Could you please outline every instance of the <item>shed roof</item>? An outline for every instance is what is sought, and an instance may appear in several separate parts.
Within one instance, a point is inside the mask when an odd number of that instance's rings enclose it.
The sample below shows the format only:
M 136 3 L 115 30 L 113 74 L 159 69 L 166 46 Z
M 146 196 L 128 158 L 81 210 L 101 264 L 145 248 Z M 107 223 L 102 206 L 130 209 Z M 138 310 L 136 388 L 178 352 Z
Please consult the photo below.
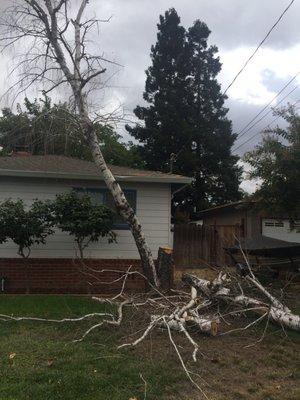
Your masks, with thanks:
M 221 212 L 229 210 L 236 210 L 243 209 L 251 207 L 256 203 L 257 203 L 257 200 L 252 199 L 250 200 L 242 200 L 221 205 L 202 210 L 197 213 L 197 218 L 201 218 L 207 215 Z
M 242 247 L 243 251 L 250 254 L 268 256 L 274 257 L 279 256 L 286 257 L 291 256 L 300 255 L 300 243 L 290 242 L 277 239 L 269 237 L 263 235 L 259 235 L 254 237 L 248 238 L 240 238 L 240 244 L 238 243 L 233 246 L 227 249 L 233 253 L 240 252 L 240 246 Z
M 54 155 L 30 155 L 28 156 L 16 156 L 0 157 L 0 176 L 13 176 L 44 177 L 60 179 L 76 179 L 99 180 L 99 170 L 95 163 L 70 157 Z M 109 165 L 109 167 L 116 178 L 120 181 L 147 182 L 178 183 L 186 184 L 191 182 L 193 178 L 174 174 L 168 174 L 156 171 L 143 170 L 119 166 Z

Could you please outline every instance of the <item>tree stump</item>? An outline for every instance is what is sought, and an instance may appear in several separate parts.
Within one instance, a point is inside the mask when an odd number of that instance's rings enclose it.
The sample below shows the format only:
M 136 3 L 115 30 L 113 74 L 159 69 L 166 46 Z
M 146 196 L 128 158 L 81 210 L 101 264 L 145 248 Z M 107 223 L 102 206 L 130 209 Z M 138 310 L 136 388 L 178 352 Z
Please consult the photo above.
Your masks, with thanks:
M 171 248 L 167 247 L 160 247 L 158 251 L 157 266 L 157 272 L 161 287 L 163 289 L 169 290 L 173 285 L 174 281 L 174 270 L 173 251 Z

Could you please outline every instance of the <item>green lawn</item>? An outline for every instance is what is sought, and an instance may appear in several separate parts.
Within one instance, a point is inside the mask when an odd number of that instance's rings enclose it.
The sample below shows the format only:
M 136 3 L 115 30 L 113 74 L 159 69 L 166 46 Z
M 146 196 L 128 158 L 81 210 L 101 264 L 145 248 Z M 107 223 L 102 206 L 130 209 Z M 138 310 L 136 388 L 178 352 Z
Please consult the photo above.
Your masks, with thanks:
M 37 322 L 0 322 L 0 400 L 38 400 L 57 399 L 72 400 L 83 399 L 95 400 L 143 398 L 144 386 L 140 373 L 147 382 L 147 399 L 155 399 L 168 392 L 170 387 L 176 388 L 176 384 L 181 375 L 180 369 L 173 368 L 165 360 L 155 361 L 148 357 L 138 356 L 131 351 L 115 351 L 122 332 L 112 327 L 99 330 L 91 335 L 86 341 L 79 343 L 72 343 L 73 338 L 78 338 L 92 322 L 60 324 Z M 0 313 L 28 316 L 35 316 L 57 318 L 77 316 L 94 311 L 101 312 L 106 308 L 86 298 L 66 296 L 21 296 L 17 297 L 0 297 Z
M 43 322 L 5 322 L 0 320 L 0 400 L 126 400 L 133 399 L 144 400 L 144 379 L 147 383 L 147 400 L 198 400 L 203 399 L 189 382 L 183 372 L 166 333 L 156 330 L 138 347 L 125 350 L 116 350 L 117 345 L 133 339 L 129 334 L 142 330 L 149 321 L 143 310 L 139 312 L 133 309 L 127 311 L 124 323 L 121 327 L 104 327 L 92 333 L 84 342 L 72 343 L 96 320 L 79 323 L 65 323 L 61 325 Z M 193 335 L 200 346 L 200 354 L 196 365 L 191 360 L 191 349 L 181 334 L 174 334 L 174 338 L 189 368 L 199 375 L 193 375 L 212 400 L 300 400 L 300 335 L 295 332 L 284 333 L 279 327 L 270 326 L 263 341 L 248 347 L 258 341 L 264 329 L 264 323 L 250 330 L 213 338 L 198 334 Z M 34 316 L 56 318 L 80 316 L 89 312 L 113 311 L 87 298 L 67 296 L 0 296 L 0 313 L 18 316 Z M 249 322 L 243 318 L 231 320 L 227 329 L 245 325 Z M 291 303 L 296 307 L 296 300 Z

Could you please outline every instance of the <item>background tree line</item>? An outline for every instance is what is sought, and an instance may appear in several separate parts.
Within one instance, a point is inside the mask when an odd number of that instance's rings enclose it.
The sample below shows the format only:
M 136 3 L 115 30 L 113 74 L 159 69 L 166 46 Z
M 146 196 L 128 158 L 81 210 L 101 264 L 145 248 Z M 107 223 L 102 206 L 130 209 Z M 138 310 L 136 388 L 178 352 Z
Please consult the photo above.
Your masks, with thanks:
M 18 149 L 26 150 L 35 155 L 45 155 L 49 154 L 62 155 L 92 161 L 92 156 L 90 148 L 84 138 L 75 113 L 68 103 L 64 103 L 52 104 L 51 100 L 47 95 L 42 98 L 31 101 L 27 98 L 24 99 L 24 105 L 18 104 L 15 112 L 9 108 L 2 109 L 2 115 L 0 118 L 0 144 L 3 148 L 2 155 L 7 155 L 11 152 Z M 139 168 L 143 168 L 144 164 L 136 146 L 131 143 L 122 143 L 120 135 L 115 132 L 112 126 L 104 126 L 96 122 L 96 130 L 103 153 L 108 163 L 113 165 L 128 166 Z

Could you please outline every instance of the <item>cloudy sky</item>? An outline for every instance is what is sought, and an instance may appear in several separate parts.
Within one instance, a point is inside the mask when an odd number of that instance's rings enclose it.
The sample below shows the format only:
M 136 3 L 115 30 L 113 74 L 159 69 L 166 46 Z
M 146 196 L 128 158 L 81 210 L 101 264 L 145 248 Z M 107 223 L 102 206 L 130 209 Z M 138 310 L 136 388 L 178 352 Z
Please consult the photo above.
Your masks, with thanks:
M 110 0 L 90 0 L 89 9 L 101 19 L 111 18 L 109 23 L 101 24 L 100 35 L 93 41 L 100 52 L 123 65 L 112 81 L 112 87 L 105 100 L 111 107 L 121 103 L 130 114 L 135 106 L 142 103 L 142 96 L 145 80 L 145 70 L 150 64 L 150 47 L 156 40 L 158 16 L 171 7 L 175 7 L 185 27 L 189 27 L 197 18 L 207 23 L 211 31 L 210 43 L 218 46 L 223 69 L 219 76 L 219 80 L 224 90 L 291 0 Z M 235 132 L 239 132 L 281 89 L 300 69 L 300 31 L 299 27 L 300 11 L 300 0 L 296 0 L 266 42 L 228 93 L 227 105 Z M 288 101 L 292 103 L 300 99 L 300 90 L 296 87 L 300 82 L 300 74 L 278 99 L 277 102 L 288 96 L 280 105 L 284 105 Z M 243 135 L 235 144 L 238 146 L 270 123 L 274 118 L 270 112 L 263 120 Z M 0 83 L 4 88 L 6 80 L 4 66 L 13 64 L 13 59 L 8 56 L 2 60 Z M 257 143 L 258 135 L 237 150 L 240 155 Z M 127 140 L 126 133 L 120 127 L 120 131 Z M 287 93 L 295 88 L 292 94 Z M 270 111 L 267 109 L 261 116 Z

